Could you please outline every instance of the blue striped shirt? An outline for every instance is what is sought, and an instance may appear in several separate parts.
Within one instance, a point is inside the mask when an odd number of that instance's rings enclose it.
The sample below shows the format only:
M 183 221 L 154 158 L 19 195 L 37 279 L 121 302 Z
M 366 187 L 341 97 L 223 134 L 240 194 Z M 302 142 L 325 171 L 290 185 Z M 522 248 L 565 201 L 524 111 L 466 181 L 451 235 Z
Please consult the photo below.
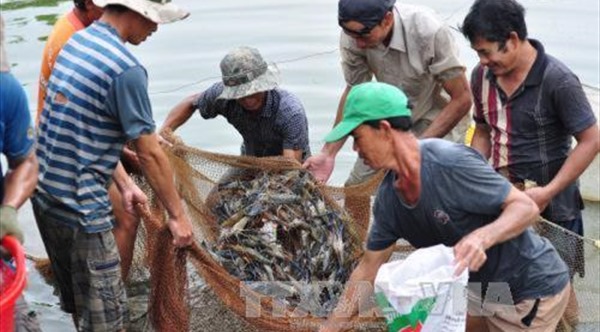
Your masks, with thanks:
M 125 47 L 116 30 L 105 23 L 98 22 L 73 35 L 59 54 L 49 82 L 44 108 L 40 119 L 37 154 L 40 164 L 38 191 L 47 200 L 58 202 L 61 207 L 50 212 L 73 228 L 79 226 L 86 232 L 99 232 L 112 228 L 113 218 L 107 188 L 126 141 L 154 131 L 154 124 L 147 92 L 147 79 L 145 71 L 141 65 Z

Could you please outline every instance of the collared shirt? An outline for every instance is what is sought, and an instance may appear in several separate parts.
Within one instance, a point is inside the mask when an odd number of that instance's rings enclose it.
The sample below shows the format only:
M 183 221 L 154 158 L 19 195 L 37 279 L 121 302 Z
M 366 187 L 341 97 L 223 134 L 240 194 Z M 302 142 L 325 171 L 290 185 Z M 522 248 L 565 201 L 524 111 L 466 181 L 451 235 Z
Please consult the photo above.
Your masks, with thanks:
M 424 118 L 432 121 L 448 102 L 448 98 L 442 95 L 443 89 L 441 85 L 444 78 L 443 72 L 453 69 L 458 69 L 461 74 L 466 69 L 459 60 L 458 49 L 449 29 L 436 17 L 432 11 L 422 7 L 400 4 L 396 4 L 394 8 L 394 25 L 391 40 L 388 47 L 381 44 L 375 48 L 367 49 L 358 48 L 354 39 L 342 32 L 340 40 L 340 50 L 342 58 L 342 67 L 345 79 L 348 85 L 354 85 L 365 82 L 371 81 L 373 76 L 379 81 L 394 85 L 402 89 L 406 94 L 413 106 L 412 114 L 415 122 Z
M 310 156 L 310 151 L 308 135 L 308 124 L 304 109 L 299 99 L 291 93 L 281 89 L 275 89 L 267 91 L 263 108 L 256 114 L 244 110 L 236 100 L 217 99 L 223 90 L 223 84 L 219 82 L 214 84 L 201 94 L 195 105 L 203 118 L 208 119 L 221 115 L 226 118 L 229 123 L 234 126 L 241 135 L 243 139 L 242 154 L 256 157 L 277 156 L 282 155 L 284 149 L 301 150 L 303 160 Z
M 56 22 L 50 35 L 49 35 L 43 51 L 39 81 L 38 96 L 38 104 L 36 118 L 36 122 L 38 121 L 43 108 L 43 104 L 45 99 L 48 82 L 50 75 L 58 54 L 68 40 L 75 32 L 85 28 L 84 24 L 81 22 L 72 10 L 61 18 Z
M 593 111 L 578 79 L 567 67 L 558 60 L 546 54 L 541 43 L 535 40 L 528 40 L 537 49 L 537 57 L 523 84 L 510 97 L 506 95 L 497 83 L 497 79 L 487 67 L 477 66 L 473 71 L 471 81 L 475 109 L 474 120 L 478 123 L 487 124 L 491 130 L 491 164 L 496 169 L 507 168 L 511 181 L 533 180 L 540 186 L 548 184 L 558 172 L 570 153 L 573 135 L 579 133 L 593 125 L 596 121 Z M 578 218 L 583 205 L 577 183 L 572 183 L 554 198 L 543 213 L 544 217 L 555 222 L 566 221 Z

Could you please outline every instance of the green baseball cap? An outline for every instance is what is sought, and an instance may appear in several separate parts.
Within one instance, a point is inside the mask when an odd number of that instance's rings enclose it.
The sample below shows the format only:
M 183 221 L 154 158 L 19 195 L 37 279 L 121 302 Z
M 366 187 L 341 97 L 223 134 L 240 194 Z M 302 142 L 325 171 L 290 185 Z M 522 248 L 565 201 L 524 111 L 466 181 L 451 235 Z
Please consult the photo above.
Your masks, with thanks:
M 328 143 L 337 141 L 348 135 L 365 121 L 380 120 L 388 118 L 404 116 L 411 117 L 411 112 L 408 106 L 408 99 L 404 93 L 396 87 L 385 83 L 375 82 L 368 82 L 354 86 L 348 95 L 344 107 L 343 118 L 324 139 Z

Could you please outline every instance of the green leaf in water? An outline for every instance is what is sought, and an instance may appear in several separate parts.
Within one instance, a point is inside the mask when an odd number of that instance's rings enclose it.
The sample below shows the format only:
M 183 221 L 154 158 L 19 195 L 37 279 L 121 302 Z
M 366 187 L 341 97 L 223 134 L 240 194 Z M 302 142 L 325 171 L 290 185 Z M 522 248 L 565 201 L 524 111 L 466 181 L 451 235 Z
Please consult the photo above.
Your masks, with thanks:
M 11 0 L 4 2 L 0 3 L 0 10 L 4 11 L 5 10 L 15 10 L 32 7 L 55 7 L 59 4 L 63 2 L 69 1 L 71 0 L 14 0 L 10 1 Z
M 35 16 L 35 19 L 40 22 L 45 22 L 47 25 L 52 26 L 53 26 L 58 19 L 59 14 L 46 14 L 44 15 L 39 15 Z

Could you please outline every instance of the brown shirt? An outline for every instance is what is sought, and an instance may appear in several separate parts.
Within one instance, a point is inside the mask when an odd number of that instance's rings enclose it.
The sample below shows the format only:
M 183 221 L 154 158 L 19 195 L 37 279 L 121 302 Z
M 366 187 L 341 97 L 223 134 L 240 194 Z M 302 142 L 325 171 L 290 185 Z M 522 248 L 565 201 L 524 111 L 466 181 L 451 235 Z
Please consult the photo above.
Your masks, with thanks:
M 345 79 L 348 85 L 354 85 L 364 82 L 371 81 L 373 76 L 379 81 L 394 85 L 402 89 L 407 95 L 413 107 L 413 118 L 415 122 L 423 118 L 432 121 L 448 102 L 448 96 L 444 93 L 441 83 L 446 80 L 453 78 L 463 73 L 465 69 L 458 56 L 458 48 L 448 27 L 438 19 L 432 11 L 423 7 L 400 4 L 396 4 L 394 10 L 394 21 L 393 34 L 388 48 L 382 44 L 375 48 L 369 49 L 359 49 L 352 38 L 342 33 L 340 41 L 340 50 L 342 58 L 342 67 Z

